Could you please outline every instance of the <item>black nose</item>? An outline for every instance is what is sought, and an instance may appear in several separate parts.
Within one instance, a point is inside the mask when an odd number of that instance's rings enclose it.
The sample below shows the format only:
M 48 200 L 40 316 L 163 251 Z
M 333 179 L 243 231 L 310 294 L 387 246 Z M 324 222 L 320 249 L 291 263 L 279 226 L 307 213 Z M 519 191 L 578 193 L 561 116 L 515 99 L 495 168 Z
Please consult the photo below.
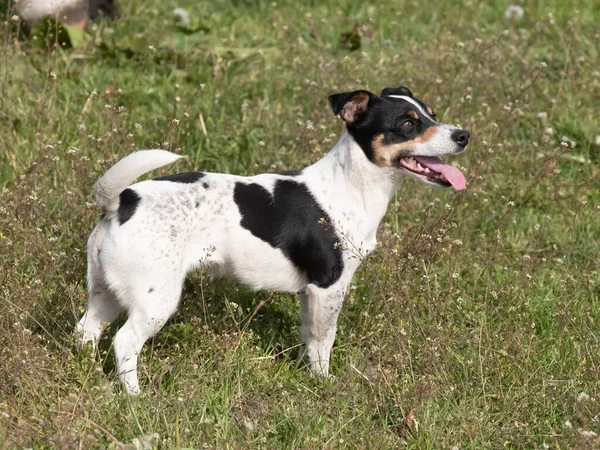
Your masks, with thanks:
M 451 137 L 457 144 L 463 148 L 465 148 L 468 144 L 470 134 L 468 131 L 464 130 L 457 130 L 452 133 Z

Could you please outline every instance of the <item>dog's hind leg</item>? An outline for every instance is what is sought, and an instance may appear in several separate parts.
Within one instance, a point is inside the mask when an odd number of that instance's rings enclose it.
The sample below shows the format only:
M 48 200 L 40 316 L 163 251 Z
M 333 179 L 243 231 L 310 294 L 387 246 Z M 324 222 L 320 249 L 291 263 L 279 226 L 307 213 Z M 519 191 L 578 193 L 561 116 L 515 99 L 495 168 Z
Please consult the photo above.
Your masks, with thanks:
M 330 354 L 334 342 L 337 329 L 337 321 L 344 299 L 346 291 L 346 284 L 340 285 L 324 289 L 313 285 L 308 285 L 305 291 L 301 296 L 300 310 L 301 314 L 301 323 L 300 332 L 303 345 L 302 353 L 312 372 L 324 376 L 328 376 Z
M 121 382 L 130 394 L 137 394 L 139 390 L 137 371 L 138 356 L 145 342 L 160 330 L 176 310 L 179 302 L 184 277 L 162 278 L 168 281 L 164 286 L 133 293 L 134 298 L 130 304 L 127 321 L 118 331 L 114 340 L 114 348 L 118 375 Z
M 98 256 L 99 248 L 96 244 L 101 239 L 103 232 L 102 226 L 100 224 L 90 237 L 88 244 L 88 270 L 87 279 L 88 301 L 86 311 L 76 326 L 75 331 L 81 345 L 91 341 L 94 348 L 99 340 L 102 332 L 107 324 L 111 322 L 122 312 L 122 308 L 113 292 L 110 291 L 105 280 Z
M 115 296 L 109 289 L 103 279 L 93 276 L 88 278 L 88 303 L 86 311 L 76 326 L 76 333 L 81 345 L 91 341 L 95 348 L 106 325 L 110 323 L 121 313 L 122 309 Z

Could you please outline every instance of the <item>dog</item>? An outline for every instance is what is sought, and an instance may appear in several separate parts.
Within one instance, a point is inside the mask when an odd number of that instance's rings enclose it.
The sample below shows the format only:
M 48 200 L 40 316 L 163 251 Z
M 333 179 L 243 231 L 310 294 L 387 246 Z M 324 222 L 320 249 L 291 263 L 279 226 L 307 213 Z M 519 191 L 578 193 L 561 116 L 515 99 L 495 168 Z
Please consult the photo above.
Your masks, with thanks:
M 193 269 L 202 267 L 215 277 L 228 276 L 253 289 L 300 293 L 302 355 L 313 373 L 328 376 L 330 355 L 336 334 L 337 320 L 350 282 L 360 264 L 376 247 L 376 232 L 394 193 L 404 179 L 410 176 L 435 187 L 465 188 L 466 180 L 460 170 L 441 161 L 438 156 L 462 153 L 469 143 L 470 132 L 438 122 L 434 111 L 415 97 L 407 87 L 385 88 L 380 96 L 364 90 L 329 95 L 329 102 L 334 114 L 344 120 L 347 130 L 332 150 L 316 163 L 299 171 L 262 174 L 250 177 L 202 172 L 177 173 L 130 185 L 140 175 L 178 160 L 181 156 L 162 150 L 138 151 L 120 160 L 101 177 L 94 187 L 94 197 L 104 213 L 91 233 L 87 246 L 88 306 L 76 329 L 81 343 L 97 343 L 105 325 L 126 310 L 128 317 L 113 339 L 118 378 L 130 394 L 138 393 L 137 358 L 145 342 L 159 331 L 177 309 L 186 273 Z

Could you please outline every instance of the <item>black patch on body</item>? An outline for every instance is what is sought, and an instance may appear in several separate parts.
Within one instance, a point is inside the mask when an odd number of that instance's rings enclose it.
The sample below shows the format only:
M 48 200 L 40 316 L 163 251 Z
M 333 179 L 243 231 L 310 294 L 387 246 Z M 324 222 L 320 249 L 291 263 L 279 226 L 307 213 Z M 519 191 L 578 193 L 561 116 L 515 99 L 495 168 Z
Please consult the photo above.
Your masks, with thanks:
M 154 292 L 154 288 L 152 287 L 150 288 L 149 288 L 148 292 L 149 294 L 153 292 Z
M 206 175 L 202 172 L 187 172 L 183 173 L 179 173 L 171 175 L 159 177 L 152 179 L 155 181 L 169 181 L 174 182 L 191 184 L 196 182 Z
M 206 190 L 207 189 L 209 188 L 209 184 L 205 182 L 204 181 L 203 186 Z
M 328 223 L 318 223 L 323 219 L 329 222 L 329 217 L 318 204 L 305 185 L 291 180 L 278 180 L 275 184 L 273 196 L 262 185 L 252 184 L 236 183 L 234 190 L 234 200 L 238 207 L 242 217 L 241 226 L 247 229 L 255 236 L 275 247 L 281 249 L 297 268 L 305 272 L 309 282 L 323 288 L 329 287 L 340 278 L 343 268 L 342 253 L 335 232 Z
M 128 188 L 121 192 L 119 196 L 120 201 L 119 206 L 117 213 L 119 224 L 122 225 L 128 221 L 134 214 L 142 198 L 133 190 Z

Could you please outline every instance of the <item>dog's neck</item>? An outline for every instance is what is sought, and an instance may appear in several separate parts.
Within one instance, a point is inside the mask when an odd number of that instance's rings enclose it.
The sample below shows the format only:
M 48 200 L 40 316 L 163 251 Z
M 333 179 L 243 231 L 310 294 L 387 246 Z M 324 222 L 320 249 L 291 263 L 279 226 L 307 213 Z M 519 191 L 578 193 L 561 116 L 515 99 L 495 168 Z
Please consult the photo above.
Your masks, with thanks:
M 341 187 L 349 193 L 370 199 L 369 203 L 385 203 L 386 206 L 404 178 L 401 172 L 392 168 L 381 168 L 369 161 L 361 147 L 349 133 L 345 133 L 334 147 L 320 160 L 305 170 L 320 174 L 324 182 L 333 183 Z
M 305 169 L 305 173 L 311 178 L 311 184 L 317 185 L 316 191 L 323 196 L 319 199 L 324 205 L 334 220 L 344 222 L 343 217 L 351 217 L 360 222 L 363 230 L 360 234 L 374 235 L 379 224 L 386 212 L 389 202 L 402 181 L 404 177 L 401 172 L 392 168 L 381 168 L 369 161 L 361 147 L 349 133 L 345 133 L 332 150 L 327 153 L 323 158 L 311 166 Z

